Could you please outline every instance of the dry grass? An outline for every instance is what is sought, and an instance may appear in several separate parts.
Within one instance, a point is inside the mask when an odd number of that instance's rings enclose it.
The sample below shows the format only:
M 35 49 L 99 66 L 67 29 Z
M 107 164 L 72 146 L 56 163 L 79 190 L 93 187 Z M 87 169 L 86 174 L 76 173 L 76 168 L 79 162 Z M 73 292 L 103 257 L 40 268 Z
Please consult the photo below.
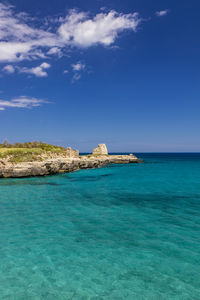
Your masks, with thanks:
M 46 146 L 45 144 L 45 147 L 32 147 L 28 148 L 24 147 L 0 147 L 0 159 L 4 159 L 6 158 L 11 162 L 23 162 L 34 161 L 38 161 L 42 160 L 41 154 L 42 155 L 43 154 L 47 155 L 51 153 L 54 153 L 61 154 L 65 153 L 66 149 L 62 147 L 59 147 L 50 145 Z

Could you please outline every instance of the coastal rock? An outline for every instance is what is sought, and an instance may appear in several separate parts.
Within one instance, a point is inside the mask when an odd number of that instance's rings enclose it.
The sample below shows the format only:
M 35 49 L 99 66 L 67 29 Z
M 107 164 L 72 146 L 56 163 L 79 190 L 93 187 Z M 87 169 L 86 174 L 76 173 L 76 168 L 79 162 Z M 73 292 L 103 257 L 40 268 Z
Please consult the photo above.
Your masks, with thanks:
M 70 147 L 69 146 L 66 150 L 66 156 L 72 158 L 78 158 L 79 156 L 79 151 L 78 150 L 74 150 Z
M 133 158 L 138 158 L 136 156 L 131 153 L 131 154 L 128 155 Z
M 99 144 L 98 147 L 93 149 L 93 155 L 108 155 L 108 151 L 106 145 L 104 144 Z
M 105 144 L 99 144 L 98 147 L 93 150 L 93 155 L 83 155 L 79 156 L 79 150 L 72 150 L 70 147 L 65 150 L 67 151 L 60 153 L 54 153 L 48 152 L 41 155 L 36 159 L 32 161 L 22 162 L 12 162 L 9 156 L 5 158 L 0 159 L 0 177 L 7 178 L 11 177 L 13 178 L 24 177 L 43 176 L 70 172 L 81 169 L 98 168 L 105 165 L 112 164 L 117 164 L 138 163 L 143 162 L 134 155 L 108 155 L 108 151 Z
M 25 162 L 18 163 L 2 162 L 1 160 L 0 167 L 0 177 L 7 178 L 11 177 L 12 178 L 28 177 L 39 176 L 43 176 L 70 172 L 81 169 L 98 168 L 105 165 L 112 164 L 120 164 L 135 163 L 139 163 L 143 161 L 135 157 L 132 157 L 128 155 L 102 155 L 100 156 L 95 156 L 91 157 L 87 156 L 79 156 L 79 158 L 68 158 L 62 157 L 54 159 L 47 159 L 43 161 Z

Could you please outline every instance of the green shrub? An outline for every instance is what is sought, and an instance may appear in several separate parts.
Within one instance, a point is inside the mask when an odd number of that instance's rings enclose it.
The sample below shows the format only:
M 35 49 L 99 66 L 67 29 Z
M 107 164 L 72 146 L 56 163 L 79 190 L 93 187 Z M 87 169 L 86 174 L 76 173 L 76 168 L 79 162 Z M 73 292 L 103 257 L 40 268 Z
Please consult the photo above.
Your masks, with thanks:
M 44 154 L 48 155 L 48 153 L 56 153 L 60 154 L 65 153 L 66 149 L 65 147 L 51 145 L 49 144 L 35 141 L 35 142 L 18 143 L 12 144 L 0 144 L 0 158 L 4 158 L 9 157 L 9 161 L 14 162 L 23 162 L 39 160 L 43 159 L 39 155 Z

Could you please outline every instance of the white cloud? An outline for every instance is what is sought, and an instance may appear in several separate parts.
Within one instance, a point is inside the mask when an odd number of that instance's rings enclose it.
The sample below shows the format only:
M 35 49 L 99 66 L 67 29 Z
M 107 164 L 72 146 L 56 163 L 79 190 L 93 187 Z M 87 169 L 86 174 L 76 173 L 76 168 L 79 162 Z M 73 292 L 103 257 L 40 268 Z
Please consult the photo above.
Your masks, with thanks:
M 46 46 L 51 47 L 55 44 L 57 38 L 54 34 L 44 30 L 35 28 L 25 23 L 26 19 L 23 14 L 14 14 L 13 7 L 0 3 L 0 61 L 20 61 L 26 59 L 34 59 L 40 57 L 45 54 L 39 49 Z
M 156 14 L 156 16 L 161 17 L 167 15 L 169 11 L 168 9 L 164 10 L 158 11 L 154 14 Z
M 34 18 L 30 18 L 28 14 L 22 13 L 15 14 L 13 7 L 5 4 L 0 3 L 0 62 L 19 62 L 25 60 L 29 60 L 46 58 L 46 55 L 58 55 L 60 58 L 69 47 L 88 47 L 100 44 L 106 46 L 112 45 L 116 40 L 120 33 L 126 30 L 136 31 L 138 25 L 140 21 L 137 13 L 124 14 L 120 14 L 115 11 L 111 11 L 107 13 L 100 13 L 93 17 L 90 17 L 86 12 L 78 12 L 74 10 L 70 11 L 64 19 L 59 19 L 50 20 L 53 26 L 44 20 L 41 27 L 36 26 Z M 48 28 L 44 29 L 48 24 Z
M 135 31 L 140 21 L 137 13 L 127 14 L 119 14 L 115 11 L 111 11 L 108 13 L 101 13 L 97 14 L 94 18 L 89 18 L 89 16 L 85 13 L 72 10 L 63 22 L 63 24 L 59 27 L 58 31 L 65 44 L 69 44 L 80 47 L 89 47 L 98 44 L 108 46 L 114 43 L 119 33 L 125 30 L 131 30 Z
M 75 72 L 72 78 L 72 83 L 74 83 L 80 79 L 81 77 L 81 76 L 80 72 L 85 70 L 86 65 L 84 64 L 86 63 L 83 63 L 79 61 L 79 62 L 76 63 L 71 65 L 73 71 Z
M 22 96 L 18 98 L 15 98 L 9 101 L 0 99 L 0 109 L 1 111 L 6 109 L 7 108 L 30 108 L 28 109 L 35 107 L 41 106 L 43 104 L 48 103 L 48 101 L 42 99 L 32 98 L 24 96 Z
M 56 47 L 52 47 L 47 53 L 49 55 L 57 55 L 59 58 L 63 56 L 63 54 L 60 48 Z
M 42 63 L 42 64 L 36 67 L 30 68 L 25 68 L 27 67 L 22 68 L 18 68 L 20 73 L 25 73 L 32 74 L 38 77 L 44 77 L 48 76 L 48 74 L 45 70 L 51 67 L 51 65 L 45 62 Z
M 2 70 L 7 73 L 10 74 L 14 73 L 15 72 L 15 68 L 11 65 L 8 65 L 4 66 L 4 68 Z
M 31 49 L 31 45 L 30 47 L 29 43 L 11 42 L 1 42 L 0 40 L 0 61 L 5 62 L 3 61 L 11 62 L 16 61 L 20 61 L 24 59 L 26 55 L 27 58 L 28 57 L 27 55 Z
M 77 64 L 72 64 L 72 67 L 73 71 L 80 71 L 85 69 L 85 64 L 80 62 L 75 63 Z
M 66 74 L 70 72 L 68 70 L 64 70 L 63 73 Z

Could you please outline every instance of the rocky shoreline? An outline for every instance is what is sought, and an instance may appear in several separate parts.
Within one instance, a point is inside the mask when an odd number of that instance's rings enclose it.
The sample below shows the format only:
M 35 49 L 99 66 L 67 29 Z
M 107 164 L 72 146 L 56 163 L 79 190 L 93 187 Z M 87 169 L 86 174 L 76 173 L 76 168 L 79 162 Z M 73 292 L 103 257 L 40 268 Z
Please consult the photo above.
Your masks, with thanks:
M 105 165 L 112 164 L 140 163 L 142 161 L 134 156 L 126 155 L 113 155 L 103 156 L 103 155 L 98 157 L 90 156 L 92 157 L 84 156 L 79 156 L 79 158 L 62 158 L 64 157 L 53 159 L 48 159 L 43 161 L 39 161 L 18 163 L 11 163 L 0 161 L 0 178 L 17 178 L 24 177 L 45 176 L 50 175 L 70 172 L 75 171 L 81 169 L 98 168 Z
M 61 154 L 46 152 L 40 155 L 33 161 L 13 162 L 11 158 L 8 156 L 4 159 L 0 159 L 0 178 L 18 178 L 25 177 L 44 176 L 57 174 L 70 172 L 75 171 L 81 169 L 98 168 L 105 165 L 112 164 L 117 164 L 138 163 L 143 162 L 132 154 L 128 155 L 108 155 L 107 148 L 105 144 L 99 144 L 98 147 L 93 149 L 93 153 L 90 155 L 79 155 L 79 150 L 73 150 L 69 147 Z

